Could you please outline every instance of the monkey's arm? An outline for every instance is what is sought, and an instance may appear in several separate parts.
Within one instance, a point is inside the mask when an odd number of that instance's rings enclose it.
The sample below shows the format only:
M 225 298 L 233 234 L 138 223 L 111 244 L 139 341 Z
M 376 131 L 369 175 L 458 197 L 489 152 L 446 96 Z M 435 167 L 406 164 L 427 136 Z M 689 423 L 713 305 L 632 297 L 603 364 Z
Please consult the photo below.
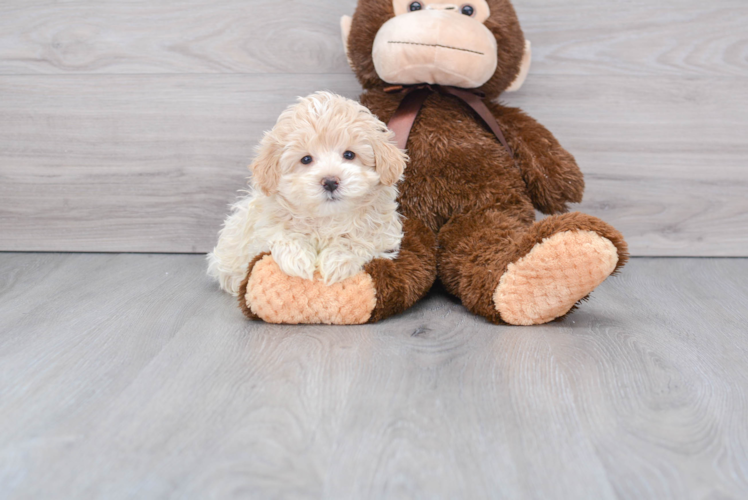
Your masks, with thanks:
M 522 175 L 535 208 L 545 214 L 556 214 L 568 211 L 568 203 L 578 203 L 582 201 L 584 186 L 583 176 L 573 156 L 563 148 L 552 134 L 542 125 L 517 108 L 508 108 L 495 105 L 490 107 L 496 117 L 522 171 Z

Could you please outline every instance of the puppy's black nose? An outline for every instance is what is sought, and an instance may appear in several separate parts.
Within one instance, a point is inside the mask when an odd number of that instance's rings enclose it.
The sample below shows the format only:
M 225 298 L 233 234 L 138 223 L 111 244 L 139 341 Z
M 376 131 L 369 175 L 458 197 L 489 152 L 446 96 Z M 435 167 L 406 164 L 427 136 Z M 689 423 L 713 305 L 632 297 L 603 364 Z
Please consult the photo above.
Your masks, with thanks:
M 324 177 L 321 182 L 325 190 L 331 193 L 337 190 L 339 186 L 339 179 L 335 177 Z

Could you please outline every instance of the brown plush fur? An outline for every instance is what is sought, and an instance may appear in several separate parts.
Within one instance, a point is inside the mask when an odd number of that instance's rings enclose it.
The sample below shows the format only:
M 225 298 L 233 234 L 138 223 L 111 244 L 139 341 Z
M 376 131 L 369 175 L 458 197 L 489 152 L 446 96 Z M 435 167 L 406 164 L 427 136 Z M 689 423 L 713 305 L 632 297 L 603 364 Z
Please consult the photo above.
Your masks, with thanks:
M 449 292 L 459 297 L 468 309 L 496 323 L 503 321 L 492 299 L 501 279 L 510 264 L 519 260 L 545 239 L 564 231 L 591 231 L 611 241 L 618 252 L 616 271 L 627 261 L 627 246 L 621 234 L 599 219 L 580 213 L 566 214 L 569 203 L 581 201 L 584 188 L 583 177 L 572 155 L 565 151 L 549 131 L 522 111 L 486 101 L 500 125 L 513 152 L 512 158 L 473 111 L 455 97 L 435 93 L 427 99 L 413 126 L 407 147 L 411 159 L 400 187 L 400 208 L 406 219 L 405 234 L 399 257 L 395 261 L 374 260 L 364 269 L 373 277 L 377 292 L 377 304 L 369 321 L 377 321 L 405 310 L 426 294 L 438 274 Z M 379 28 L 394 15 L 391 0 L 360 0 L 353 21 L 348 44 L 350 60 L 365 91 L 360 101 L 386 123 L 395 112 L 404 94 L 384 93 L 385 83 L 376 75 L 371 55 L 373 42 Z M 509 0 L 488 0 L 492 15 L 485 24 L 496 36 L 499 49 L 499 64 L 496 73 L 481 89 L 490 98 L 496 97 L 508 87 L 519 72 L 525 39 Z M 536 223 L 534 209 L 550 214 L 560 214 Z
M 429 229 L 418 219 L 412 218 L 404 220 L 404 237 L 399 255 L 395 261 L 380 259 L 376 259 L 365 266 L 365 271 L 371 275 L 374 281 L 377 292 L 377 303 L 369 322 L 375 322 L 395 314 L 403 312 L 428 292 L 436 278 L 436 239 L 434 233 Z
M 546 214 L 566 213 L 568 203 L 581 201 L 584 188 L 583 178 L 572 155 L 565 151 L 549 131 L 518 109 L 489 103 L 516 157 L 511 158 L 492 134 L 466 106 L 453 97 L 434 93 L 426 102 L 411 132 L 408 149 L 411 160 L 400 188 L 401 211 L 406 217 L 422 221 L 438 238 L 438 274 L 449 292 L 461 298 L 465 306 L 493 322 L 501 322 L 492 300 L 493 293 L 508 264 L 528 253 L 536 243 L 556 232 L 571 230 L 594 230 L 611 241 L 619 250 L 619 267 L 625 263 L 627 252 L 623 237 L 610 226 L 590 216 L 578 214 L 547 219 L 533 226 L 536 208 Z M 362 95 L 361 101 L 385 122 L 394 113 L 402 97 L 373 89 Z M 397 294 L 392 300 L 402 308 L 411 301 Z M 413 289 L 428 289 L 425 282 L 410 284 Z M 380 294 L 378 307 L 384 308 L 384 294 Z M 403 250 L 409 250 L 404 241 Z M 398 266 L 396 261 L 388 266 Z
M 508 264 L 529 253 L 536 244 L 557 232 L 572 230 L 591 230 L 609 239 L 619 251 L 618 269 L 626 263 L 627 247 L 620 233 L 602 221 L 583 214 L 556 215 L 534 225 L 534 207 L 546 214 L 566 213 L 568 203 L 581 201 L 584 188 L 583 177 L 572 155 L 565 150 L 548 130 L 518 109 L 488 103 L 516 157 L 511 158 L 492 134 L 469 108 L 453 97 L 434 93 L 425 103 L 412 129 L 408 144 L 411 160 L 400 188 L 401 212 L 410 219 L 419 220 L 438 237 L 438 276 L 450 292 L 461 298 L 466 307 L 494 322 L 502 321 L 491 298 Z M 389 0 L 361 0 L 354 16 L 349 43 L 349 53 L 358 77 L 366 90 L 360 101 L 385 122 L 393 115 L 403 95 L 385 93 L 381 89 L 386 86 L 377 76 L 371 60 L 371 47 L 379 27 L 394 14 Z M 519 71 L 524 39 L 512 6 L 508 1 L 489 1 L 492 14 L 486 25 L 496 36 L 499 49 L 499 65 L 494 77 L 480 89 L 490 98 L 498 96 L 513 80 Z M 384 311 L 386 301 L 397 305 L 395 313 L 413 304 L 412 297 L 396 292 L 382 293 L 378 285 L 407 277 L 411 281 L 407 289 L 426 291 L 432 280 L 427 274 L 417 275 L 410 265 L 395 273 L 399 260 L 387 263 L 393 273 L 375 280 L 380 291 L 377 308 Z M 403 252 L 409 252 L 408 242 L 403 243 Z
M 258 320 L 260 319 L 249 307 L 246 300 L 248 283 L 255 265 L 266 256 L 271 255 L 267 252 L 257 255 L 249 264 L 247 274 L 240 286 L 238 297 L 239 304 L 242 311 L 247 318 L 251 320 Z

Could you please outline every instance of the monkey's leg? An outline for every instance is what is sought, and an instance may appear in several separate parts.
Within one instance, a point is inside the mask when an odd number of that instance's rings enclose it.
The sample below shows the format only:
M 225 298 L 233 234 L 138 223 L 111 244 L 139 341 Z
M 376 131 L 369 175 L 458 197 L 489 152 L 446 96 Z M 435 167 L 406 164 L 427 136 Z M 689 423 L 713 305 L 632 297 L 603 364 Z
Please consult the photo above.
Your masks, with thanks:
M 247 275 L 240 289 L 239 296 L 240 305 L 245 315 L 251 319 L 260 319 L 272 323 L 297 324 L 359 324 L 378 321 L 408 309 L 428 292 L 436 278 L 436 236 L 418 220 L 407 218 L 404 222 L 404 236 L 398 257 L 393 260 L 375 259 L 364 267 L 364 271 L 342 282 L 328 286 L 319 280 L 311 281 L 285 275 L 278 267 L 270 254 L 260 255 L 250 263 Z
M 436 235 L 418 219 L 405 219 L 403 223 L 404 229 L 404 236 L 398 257 L 394 260 L 376 259 L 365 266 L 365 272 L 372 277 L 376 290 L 377 302 L 369 321 L 376 322 L 406 310 L 427 294 L 436 279 Z
M 572 312 L 576 305 L 609 276 L 625 264 L 628 256 L 626 243 L 620 233 L 599 219 L 580 213 L 558 215 L 533 223 L 525 217 L 496 208 L 454 216 L 441 230 L 438 237 L 440 248 L 438 258 L 439 276 L 449 291 L 459 297 L 469 310 L 494 322 L 521 325 L 544 324 Z

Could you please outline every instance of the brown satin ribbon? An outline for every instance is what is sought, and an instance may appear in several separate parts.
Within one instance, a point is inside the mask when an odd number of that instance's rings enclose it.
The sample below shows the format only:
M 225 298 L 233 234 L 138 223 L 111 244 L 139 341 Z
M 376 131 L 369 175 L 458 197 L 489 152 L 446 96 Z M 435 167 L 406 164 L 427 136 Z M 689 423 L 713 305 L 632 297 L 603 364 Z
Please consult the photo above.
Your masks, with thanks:
M 467 90 L 454 87 L 434 85 L 416 85 L 414 86 L 394 86 L 383 89 L 388 93 L 408 91 L 398 108 L 388 123 L 388 127 L 395 133 L 398 147 L 402 149 L 406 149 L 407 142 L 413 125 L 426 99 L 434 92 L 455 96 L 464 102 L 479 115 L 484 122 L 494 134 L 512 158 L 513 153 L 506 140 L 495 117 L 483 102 L 484 95 L 478 91 Z

